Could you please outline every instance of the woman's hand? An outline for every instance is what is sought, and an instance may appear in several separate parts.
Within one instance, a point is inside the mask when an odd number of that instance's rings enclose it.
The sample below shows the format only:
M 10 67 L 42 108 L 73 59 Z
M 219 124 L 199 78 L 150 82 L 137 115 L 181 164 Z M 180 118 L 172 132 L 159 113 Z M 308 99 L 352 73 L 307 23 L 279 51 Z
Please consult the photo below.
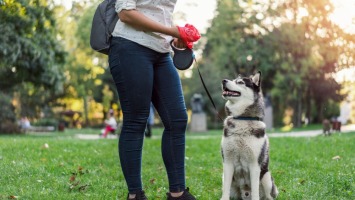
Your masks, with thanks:
M 185 49 L 187 47 L 183 40 L 178 38 L 174 38 L 174 39 L 173 43 L 174 47 L 181 49 Z
M 193 47 L 193 42 L 195 42 L 199 40 L 201 36 L 199 32 L 194 26 L 190 24 L 187 24 L 183 27 L 181 27 L 177 26 L 180 36 L 181 39 L 185 44 L 188 48 L 192 49 Z
M 184 43 L 184 48 L 188 48 L 192 49 L 193 43 L 200 39 L 200 33 L 193 25 L 187 24 L 183 27 L 176 26 L 172 27 L 168 27 L 154 21 L 147 17 L 143 14 L 136 10 L 123 10 L 118 14 L 121 21 L 130 25 L 138 30 L 142 31 L 151 32 L 157 32 L 172 36 L 172 37 L 180 39 L 179 43 L 173 42 L 178 46 L 182 46 L 181 41 Z

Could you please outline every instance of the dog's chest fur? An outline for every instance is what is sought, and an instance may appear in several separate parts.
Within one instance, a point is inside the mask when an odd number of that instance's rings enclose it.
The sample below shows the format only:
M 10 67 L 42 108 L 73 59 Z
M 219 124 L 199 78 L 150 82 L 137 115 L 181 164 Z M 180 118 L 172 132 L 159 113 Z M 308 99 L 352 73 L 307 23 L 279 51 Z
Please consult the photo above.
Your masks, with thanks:
M 222 149 L 223 159 L 233 162 L 236 168 L 242 168 L 246 167 L 248 163 L 255 161 L 260 153 L 264 144 L 266 139 L 265 134 L 265 124 L 261 121 L 255 121 L 237 120 L 232 117 L 227 117 L 224 123 L 224 135 L 222 138 Z

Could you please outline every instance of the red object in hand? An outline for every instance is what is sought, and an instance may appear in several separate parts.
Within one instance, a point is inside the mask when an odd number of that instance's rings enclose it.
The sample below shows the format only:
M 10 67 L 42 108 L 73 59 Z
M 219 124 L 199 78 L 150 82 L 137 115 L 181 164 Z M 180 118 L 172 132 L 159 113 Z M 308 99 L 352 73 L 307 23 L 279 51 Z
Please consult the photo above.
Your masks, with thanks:
M 193 45 L 193 41 L 194 42 L 200 39 L 201 36 L 199 32 L 193 25 L 187 24 L 183 27 L 181 27 L 177 26 L 178 29 L 180 34 L 180 37 L 185 44 L 189 49 L 192 49 Z

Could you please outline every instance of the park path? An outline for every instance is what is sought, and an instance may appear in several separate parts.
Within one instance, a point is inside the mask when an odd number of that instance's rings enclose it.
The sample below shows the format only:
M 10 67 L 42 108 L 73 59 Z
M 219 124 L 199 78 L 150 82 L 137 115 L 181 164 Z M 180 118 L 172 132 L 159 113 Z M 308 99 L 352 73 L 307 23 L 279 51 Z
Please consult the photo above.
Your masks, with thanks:
M 311 130 L 309 131 L 292 132 L 282 133 L 273 133 L 267 135 L 270 137 L 314 137 L 323 134 L 323 130 Z M 349 133 L 347 132 L 355 131 L 355 124 L 350 124 L 352 125 L 345 125 L 341 127 L 341 132 L 337 132 L 334 134 L 338 133 Z M 332 133 L 333 135 L 334 133 L 334 132 Z
M 268 136 L 271 137 L 314 137 L 323 134 L 323 130 L 311 130 L 309 131 L 288 132 L 286 133 L 269 133 Z M 108 135 L 107 138 L 102 138 L 98 135 L 86 134 L 76 134 L 75 137 L 79 139 L 87 140 L 108 139 L 117 139 L 117 135 Z M 340 134 L 347 133 L 353 131 L 355 131 L 355 124 L 350 124 L 352 125 L 346 125 L 341 127 L 341 132 L 339 133 L 334 133 L 336 134 Z M 196 139 L 203 139 L 221 137 L 221 135 L 208 135 L 210 136 L 202 135 L 191 135 L 187 134 L 187 137 L 190 137 Z M 155 136 L 153 135 L 152 139 L 159 139 L 162 137 L 160 136 Z M 222 130 L 221 133 L 222 135 Z

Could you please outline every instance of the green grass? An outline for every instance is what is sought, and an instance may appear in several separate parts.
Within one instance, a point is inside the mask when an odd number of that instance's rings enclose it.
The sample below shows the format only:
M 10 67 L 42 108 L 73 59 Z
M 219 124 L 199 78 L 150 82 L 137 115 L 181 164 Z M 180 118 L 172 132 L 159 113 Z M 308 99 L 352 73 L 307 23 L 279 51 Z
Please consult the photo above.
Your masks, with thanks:
M 123 176 L 121 172 L 117 150 L 117 140 L 81 140 L 71 137 L 76 131 L 68 130 L 64 133 L 55 133 L 43 136 L 0 136 L 0 199 L 6 199 L 11 196 L 16 196 L 21 199 L 125 199 L 127 190 Z M 346 134 L 335 134 L 330 137 L 298 138 L 270 138 L 271 153 L 270 169 L 280 192 L 279 199 L 317 199 L 321 200 L 328 199 L 355 199 L 355 159 L 354 154 L 355 132 Z M 202 139 L 195 137 L 191 133 L 187 133 L 186 150 L 186 182 L 192 192 L 201 200 L 217 200 L 221 197 L 222 173 L 220 150 L 220 139 L 221 131 L 210 131 L 210 136 Z M 150 199 L 164 199 L 168 186 L 164 167 L 161 157 L 159 139 L 146 139 L 144 144 L 143 163 L 143 183 L 147 194 Z M 161 129 L 153 129 L 155 136 Z M 341 156 L 338 160 L 331 159 L 336 156 Z M 45 148 L 43 144 L 48 144 L 49 148 Z M 69 180 L 74 177 L 74 181 Z
M 277 132 L 275 133 L 284 132 L 295 132 L 304 131 L 317 130 L 321 130 L 322 128 L 322 124 L 310 124 L 306 125 L 302 125 L 301 127 L 294 128 L 285 126 L 286 127 L 280 127 L 274 128 L 269 132 Z

